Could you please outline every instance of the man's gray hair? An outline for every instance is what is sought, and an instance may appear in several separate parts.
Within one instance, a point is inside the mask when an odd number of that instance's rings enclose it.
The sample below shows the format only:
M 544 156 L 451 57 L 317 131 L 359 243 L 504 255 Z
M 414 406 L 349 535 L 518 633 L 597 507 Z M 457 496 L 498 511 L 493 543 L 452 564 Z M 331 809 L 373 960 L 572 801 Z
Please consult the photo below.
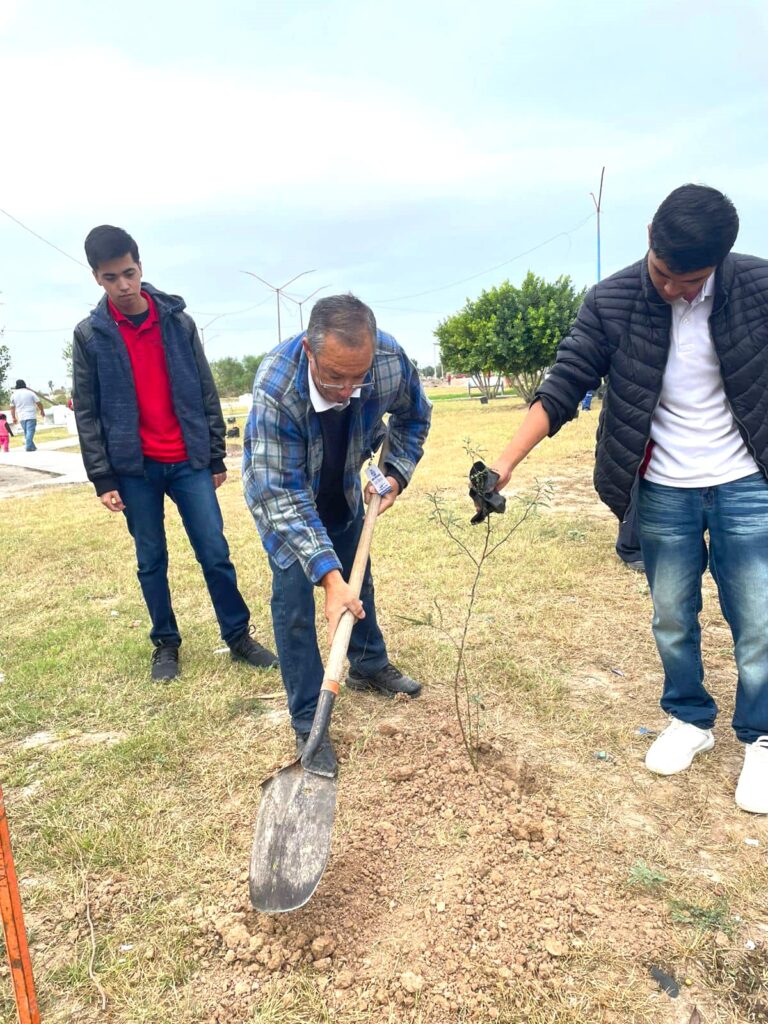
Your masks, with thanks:
M 321 352 L 327 335 L 332 334 L 344 345 L 350 348 L 361 348 L 371 343 L 375 349 L 376 344 L 377 330 L 375 317 L 371 309 L 350 292 L 346 294 L 326 297 L 316 302 L 312 309 L 307 329 L 307 338 L 310 350 L 315 357 Z

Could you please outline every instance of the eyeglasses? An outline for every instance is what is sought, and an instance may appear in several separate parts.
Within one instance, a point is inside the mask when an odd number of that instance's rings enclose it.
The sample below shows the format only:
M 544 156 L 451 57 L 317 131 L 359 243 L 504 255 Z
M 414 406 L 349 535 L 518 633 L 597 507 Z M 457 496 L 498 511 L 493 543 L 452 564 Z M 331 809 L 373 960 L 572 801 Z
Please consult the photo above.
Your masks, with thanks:
M 368 371 L 363 379 L 358 381 L 348 381 L 331 383 L 327 383 L 319 378 L 319 366 L 313 356 L 312 358 L 318 373 L 315 377 L 315 383 L 321 387 L 331 391 L 341 391 L 350 389 L 355 390 L 359 389 L 366 392 L 372 390 L 375 384 L 375 377 L 372 369 Z

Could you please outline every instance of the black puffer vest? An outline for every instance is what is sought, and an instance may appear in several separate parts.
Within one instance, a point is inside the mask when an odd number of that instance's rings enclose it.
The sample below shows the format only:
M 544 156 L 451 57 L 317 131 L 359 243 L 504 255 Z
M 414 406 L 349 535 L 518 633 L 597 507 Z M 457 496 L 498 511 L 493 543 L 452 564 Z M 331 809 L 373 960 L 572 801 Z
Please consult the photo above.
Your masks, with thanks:
M 623 517 L 629 503 L 630 490 L 645 455 L 653 414 L 658 403 L 670 346 L 671 308 L 652 286 L 645 258 L 595 285 L 587 295 L 572 329 L 559 345 L 556 363 L 536 393 L 550 417 L 550 437 L 574 416 L 585 391 L 597 388 L 604 377 L 610 378 L 598 427 L 594 480 L 597 493 L 618 517 Z M 742 438 L 764 475 L 768 478 L 768 261 L 751 256 L 731 253 L 716 270 L 713 308 L 709 323 L 722 374 L 725 393 Z

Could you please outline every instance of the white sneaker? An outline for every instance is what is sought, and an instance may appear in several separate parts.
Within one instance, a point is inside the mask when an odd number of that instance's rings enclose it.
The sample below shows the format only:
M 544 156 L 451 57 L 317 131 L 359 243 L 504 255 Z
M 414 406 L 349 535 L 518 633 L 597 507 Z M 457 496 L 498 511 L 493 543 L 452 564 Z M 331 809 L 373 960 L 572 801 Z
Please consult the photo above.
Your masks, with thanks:
M 737 806 L 743 810 L 757 814 L 768 814 L 768 735 L 760 737 L 752 743 L 746 745 L 744 763 L 736 790 L 735 798 Z
M 656 739 L 648 750 L 645 759 L 645 766 L 654 773 L 667 776 L 675 774 L 688 768 L 697 754 L 711 750 L 714 746 L 714 737 L 711 729 L 703 729 L 672 717 L 669 724 Z

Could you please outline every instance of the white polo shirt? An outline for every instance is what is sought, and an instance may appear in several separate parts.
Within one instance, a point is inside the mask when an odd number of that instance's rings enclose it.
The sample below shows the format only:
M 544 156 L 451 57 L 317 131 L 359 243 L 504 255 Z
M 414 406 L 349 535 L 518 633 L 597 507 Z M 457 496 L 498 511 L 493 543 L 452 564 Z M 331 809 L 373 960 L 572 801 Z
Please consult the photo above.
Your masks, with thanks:
M 759 471 L 740 435 L 725 394 L 719 363 L 708 324 L 714 302 L 714 271 L 692 303 L 682 298 L 671 304 L 672 316 L 669 356 L 663 379 L 660 399 L 652 420 L 650 437 L 653 444 L 652 454 L 644 478 L 651 482 L 674 487 L 707 487 L 734 481 Z

